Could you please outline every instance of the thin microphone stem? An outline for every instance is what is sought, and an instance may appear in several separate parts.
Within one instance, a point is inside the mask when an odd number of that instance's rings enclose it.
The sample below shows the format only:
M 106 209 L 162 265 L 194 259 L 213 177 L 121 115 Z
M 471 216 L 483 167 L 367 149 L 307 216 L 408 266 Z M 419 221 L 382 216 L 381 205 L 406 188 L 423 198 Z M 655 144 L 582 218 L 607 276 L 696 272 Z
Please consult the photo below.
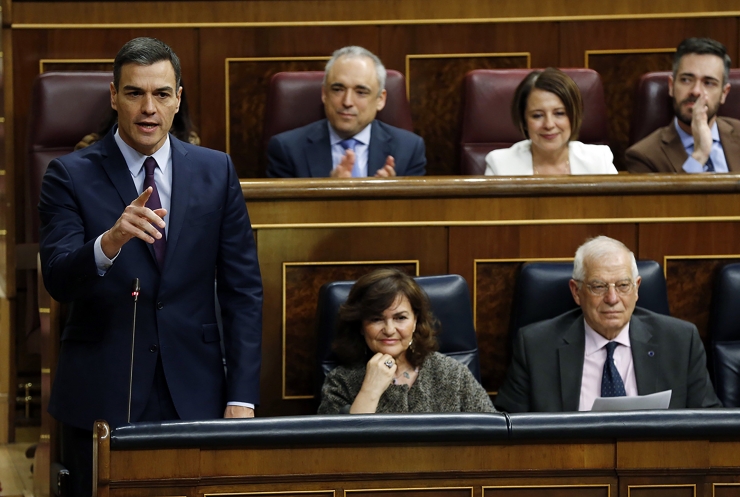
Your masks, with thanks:
M 131 408 L 132 398 L 133 376 L 134 355 L 135 345 L 136 321 L 137 303 L 140 290 L 140 282 L 138 278 L 135 278 L 132 284 L 132 294 L 134 305 L 133 311 L 132 332 L 131 354 L 130 367 L 130 384 L 128 402 L 128 406 L 127 423 L 130 423 Z

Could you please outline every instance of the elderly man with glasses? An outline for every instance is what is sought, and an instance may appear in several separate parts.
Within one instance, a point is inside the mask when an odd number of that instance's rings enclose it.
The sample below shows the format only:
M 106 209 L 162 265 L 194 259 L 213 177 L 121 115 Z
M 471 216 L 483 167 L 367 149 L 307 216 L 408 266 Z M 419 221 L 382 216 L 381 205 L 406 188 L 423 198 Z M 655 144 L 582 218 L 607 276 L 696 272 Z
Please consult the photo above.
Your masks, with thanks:
M 551 319 L 523 327 L 514 341 L 512 362 L 494 403 L 499 410 L 510 412 L 590 411 L 596 397 L 606 397 L 645 395 L 667 390 L 672 390 L 670 408 L 721 407 L 710 380 L 706 366 L 706 355 L 696 327 L 691 323 L 635 307 L 641 280 L 633 253 L 622 242 L 603 236 L 586 241 L 576 252 L 570 290 L 579 308 Z

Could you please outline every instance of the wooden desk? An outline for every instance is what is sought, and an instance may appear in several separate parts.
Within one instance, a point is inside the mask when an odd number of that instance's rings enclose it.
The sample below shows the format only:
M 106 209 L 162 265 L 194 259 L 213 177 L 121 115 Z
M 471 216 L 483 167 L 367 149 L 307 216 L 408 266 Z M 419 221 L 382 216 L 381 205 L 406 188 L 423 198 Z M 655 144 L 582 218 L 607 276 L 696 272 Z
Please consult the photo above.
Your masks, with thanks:
M 263 336 L 262 398 L 258 416 L 313 413 L 314 323 L 317 291 L 324 282 L 355 278 L 379 265 L 398 265 L 422 275 L 457 273 L 465 277 L 470 285 L 480 346 L 483 383 L 489 392 L 495 392 L 503 379 L 508 360 L 507 345 L 509 314 L 517 272 L 524 262 L 539 260 L 571 260 L 576 248 L 588 238 L 602 234 L 621 240 L 641 259 L 654 259 L 665 267 L 672 315 L 695 322 L 705 338 L 714 277 L 717 268 L 740 257 L 740 175 L 622 175 L 553 178 L 435 177 L 394 179 L 314 180 L 242 180 L 242 187 L 256 235 L 265 293 Z
M 728 497 L 740 494 L 740 439 L 734 422 L 721 438 L 687 434 L 639 436 L 642 427 L 616 415 L 600 424 L 603 413 L 591 415 L 593 431 L 570 426 L 581 435 L 568 440 L 555 414 L 542 429 L 534 428 L 542 438 L 510 439 L 503 430 L 481 420 L 450 436 L 450 419 L 432 426 L 424 420 L 435 415 L 412 415 L 400 423 L 387 416 L 354 421 L 355 416 L 281 418 L 289 423 L 269 422 L 269 429 L 263 428 L 265 419 L 221 422 L 222 433 L 212 437 L 200 423 L 185 423 L 186 435 L 175 425 L 168 436 L 157 437 L 158 426 L 137 431 L 134 443 L 121 444 L 120 429 L 112 436 L 106 423 L 100 421 L 96 427 L 96 473 L 99 497 L 208 496 L 415 497 Z M 693 419 L 703 418 L 702 412 L 686 413 Z M 494 422 L 503 415 L 486 414 Z M 590 424 L 577 415 L 576 423 Z M 423 433 L 413 427 L 424 426 Z

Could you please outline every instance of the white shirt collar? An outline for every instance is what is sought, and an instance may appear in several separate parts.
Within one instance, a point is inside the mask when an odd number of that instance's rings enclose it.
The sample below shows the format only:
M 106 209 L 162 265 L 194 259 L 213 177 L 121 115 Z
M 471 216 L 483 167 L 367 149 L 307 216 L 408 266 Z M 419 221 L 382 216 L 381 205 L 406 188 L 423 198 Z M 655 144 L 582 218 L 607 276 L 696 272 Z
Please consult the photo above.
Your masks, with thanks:
M 369 124 L 358 133 L 352 137 L 360 143 L 364 145 L 369 145 L 370 140 L 371 136 L 371 132 L 372 122 Z M 331 125 L 331 124 L 327 119 L 327 124 L 329 129 L 330 139 L 330 144 L 333 146 L 344 140 L 344 139 L 339 136 Z
M 124 158 L 132 176 L 137 176 L 142 170 L 144 162 L 148 156 L 140 153 L 125 143 L 119 134 L 118 126 L 116 128 L 114 138 Z M 170 162 L 171 152 L 171 146 L 169 138 L 169 134 L 167 134 L 165 141 L 161 147 L 152 155 L 161 171 L 165 173 Z
M 601 350 L 610 341 L 590 327 L 584 318 L 585 334 L 585 355 L 587 356 Z M 629 322 L 628 322 L 613 341 L 618 343 L 627 347 L 631 347 L 631 344 L 629 336 Z

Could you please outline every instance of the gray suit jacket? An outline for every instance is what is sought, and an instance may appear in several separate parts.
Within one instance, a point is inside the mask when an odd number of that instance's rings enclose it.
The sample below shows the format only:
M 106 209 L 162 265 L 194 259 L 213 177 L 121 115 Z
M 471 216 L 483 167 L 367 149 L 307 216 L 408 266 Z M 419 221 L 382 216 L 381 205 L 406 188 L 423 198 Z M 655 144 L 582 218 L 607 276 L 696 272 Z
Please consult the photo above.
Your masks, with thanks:
M 660 172 L 683 173 L 682 165 L 688 157 L 672 120 L 669 125 L 655 131 L 628 149 L 625 154 L 626 167 L 628 171 L 635 173 L 647 173 Z M 733 173 L 740 172 L 740 121 L 731 118 L 717 117 L 718 129 L 729 171 Z
M 494 402 L 497 409 L 509 412 L 557 412 L 578 410 L 585 349 L 585 331 L 583 314 L 580 308 L 551 319 L 521 328 L 515 340 L 512 361 L 505 381 Z M 629 331 L 638 393 L 644 395 L 672 389 L 670 408 L 721 407 L 710 380 L 706 364 L 706 355 L 696 327 L 691 323 L 638 308 L 632 314 Z

